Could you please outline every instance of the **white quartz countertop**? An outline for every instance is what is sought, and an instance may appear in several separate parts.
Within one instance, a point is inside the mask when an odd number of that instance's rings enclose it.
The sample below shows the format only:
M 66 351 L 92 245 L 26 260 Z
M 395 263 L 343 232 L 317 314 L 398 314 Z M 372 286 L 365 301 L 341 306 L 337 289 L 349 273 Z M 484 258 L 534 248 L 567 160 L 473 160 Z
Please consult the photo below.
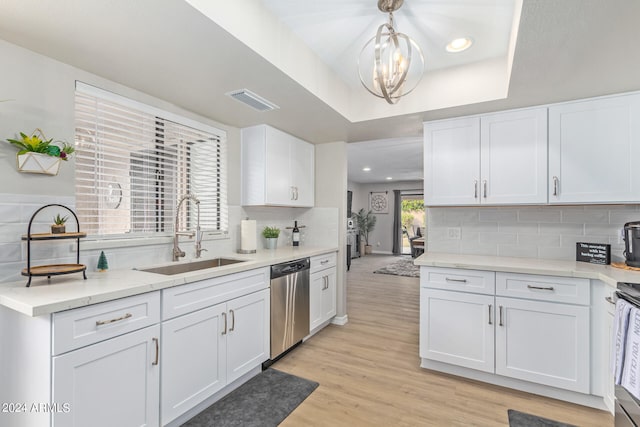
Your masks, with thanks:
M 30 287 L 26 287 L 27 278 L 19 282 L 0 284 L 0 305 L 4 306 L 33 317 L 153 291 L 206 279 L 259 268 L 293 260 L 338 251 L 337 247 L 314 247 L 306 246 L 294 247 L 289 246 L 273 250 L 260 250 L 254 254 L 219 254 L 215 256 L 242 260 L 246 262 L 172 275 L 165 275 L 140 271 L 132 269 L 109 270 L 104 272 L 87 272 L 87 280 L 83 279 L 80 273 L 61 276 L 54 276 L 49 280 L 45 277 L 33 277 Z M 137 269 L 149 268 L 167 264 L 156 265 L 140 265 Z M 184 263 L 190 261 L 178 261 Z M 203 258 L 196 261 L 207 259 Z
M 615 287 L 620 282 L 640 283 L 640 272 L 625 270 L 606 265 L 599 265 L 574 261 L 549 260 L 541 259 L 488 256 L 455 254 L 445 253 L 425 253 L 416 259 L 414 263 L 420 266 L 426 266 L 482 270 L 518 273 L 560 276 L 600 280 L 609 285 Z

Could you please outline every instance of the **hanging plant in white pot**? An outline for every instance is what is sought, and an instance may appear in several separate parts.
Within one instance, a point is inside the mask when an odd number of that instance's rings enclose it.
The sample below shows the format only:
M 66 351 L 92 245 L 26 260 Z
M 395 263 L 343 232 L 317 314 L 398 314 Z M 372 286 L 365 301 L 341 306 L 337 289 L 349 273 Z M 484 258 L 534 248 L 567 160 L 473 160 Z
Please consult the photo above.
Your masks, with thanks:
M 20 132 L 21 139 L 7 139 L 8 142 L 19 148 L 17 155 L 17 165 L 18 171 L 26 173 L 34 173 L 52 175 L 57 175 L 61 161 L 65 161 L 69 159 L 76 149 L 73 146 L 65 142 L 53 141 L 53 139 L 47 140 L 43 133 L 40 129 L 36 129 L 30 136 Z

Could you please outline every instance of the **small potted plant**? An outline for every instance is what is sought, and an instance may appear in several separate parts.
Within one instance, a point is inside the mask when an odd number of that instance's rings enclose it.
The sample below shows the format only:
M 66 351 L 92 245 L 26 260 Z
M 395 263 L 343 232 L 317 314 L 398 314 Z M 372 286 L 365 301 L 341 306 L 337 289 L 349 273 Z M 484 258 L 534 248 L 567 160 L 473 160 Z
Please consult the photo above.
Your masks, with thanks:
M 33 173 L 38 173 L 52 175 L 57 175 L 61 159 L 67 161 L 74 152 L 76 148 L 65 142 L 55 141 L 46 138 L 40 129 L 37 129 L 30 135 L 20 132 L 20 139 L 7 139 L 7 141 L 19 149 L 17 156 L 18 169 L 20 172 Z
M 66 232 L 65 224 L 68 218 L 68 216 L 61 217 L 58 213 L 53 219 L 54 223 L 55 224 L 51 225 L 51 230 L 52 234 L 62 234 Z
M 280 229 L 276 227 L 271 227 L 267 226 L 263 229 L 262 234 L 265 239 L 265 249 L 277 249 L 277 243 L 280 231 Z

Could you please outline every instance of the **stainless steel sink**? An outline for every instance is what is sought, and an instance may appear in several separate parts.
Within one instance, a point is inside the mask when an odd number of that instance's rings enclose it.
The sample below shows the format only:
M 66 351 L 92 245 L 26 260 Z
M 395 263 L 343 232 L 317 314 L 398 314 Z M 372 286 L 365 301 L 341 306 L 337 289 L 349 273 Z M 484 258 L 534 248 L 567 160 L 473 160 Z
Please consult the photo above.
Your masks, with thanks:
M 184 263 L 179 263 L 158 267 L 139 270 L 142 271 L 166 275 L 172 275 L 205 269 L 214 268 L 244 262 L 244 260 L 231 259 L 227 258 L 215 258 L 215 259 L 196 261 Z

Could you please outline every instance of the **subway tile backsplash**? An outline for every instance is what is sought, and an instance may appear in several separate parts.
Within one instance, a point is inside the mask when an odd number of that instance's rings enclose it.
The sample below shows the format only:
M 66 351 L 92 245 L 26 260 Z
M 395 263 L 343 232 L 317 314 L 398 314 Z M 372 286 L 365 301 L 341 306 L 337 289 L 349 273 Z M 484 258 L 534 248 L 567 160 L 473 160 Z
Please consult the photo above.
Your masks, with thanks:
M 575 242 L 611 243 L 612 260 L 619 261 L 623 259 L 624 243 L 619 242 L 619 233 L 625 222 L 640 220 L 640 205 L 582 205 L 580 206 L 500 207 L 427 208 L 427 231 L 428 251 L 435 252 L 541 258 L 550 259 L 575 260 Z M 451 227 L 459 227 L 461 232 L 459 240 L 449 239 L 447 229 Z
M 229 238 L 216 240 L 203 240 L 203 248 L 209 250 L 203 256 L 210 257 L 235 253 L 239 246 L 239 237 L 240 219 L 248 216 L 257 220 L 258 250 L 263 248 L 261 232 L 265 225 L 281 227 L 282 231 L 279 240 L 279 245 L 284 246 L 291 245 L 291 230 L 285 229 L 296 220 L 307 227 L 301 229 L 301 244 L 317 246 L 338 246 L 339 236 L 339 217 L 337 208 L 309 208 L 311 209 L 266 207 L 260 208 L 243 208 L 239 206 L 229 206 Z M 75 197 L 55 197 L 39 195 L 26 195 L 0 194 L 0 283 L 26 280 L 20 273 L 27 263 L 26 250 L 26 242 L 21 241 L 21 236 L 27 233 L 28 222 L 35 211 L 44 205 L 55 203 L 75 209 Z M 123 269 L 167 262 L 171 262 L 171 243 L 128 247 L 104 247 L 110 269 Z M 31 245 L 33 265 L 76 262 L 76 244 L 74 240 L 66 240 L 62 242 L 40 241 Z M 80 262 L 87 265 L 88 274 L 96 271 L 98 259 L 101 251 L 100 244 L 90 246 L 97 249 L 88 249 L 86 244 L 90 239 L 82 239 L 81 243 Z M 57 211 L 55 207 L 51 212 L 47 210 L 41 212 L 33 223 L 32 232 L 48 232 L 52 217 Z M 187 254 L 187 258 L 193 257 L 193 241 L 188 241 L 180 244 Z

